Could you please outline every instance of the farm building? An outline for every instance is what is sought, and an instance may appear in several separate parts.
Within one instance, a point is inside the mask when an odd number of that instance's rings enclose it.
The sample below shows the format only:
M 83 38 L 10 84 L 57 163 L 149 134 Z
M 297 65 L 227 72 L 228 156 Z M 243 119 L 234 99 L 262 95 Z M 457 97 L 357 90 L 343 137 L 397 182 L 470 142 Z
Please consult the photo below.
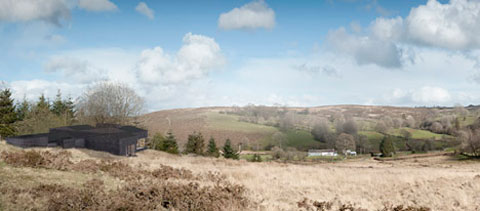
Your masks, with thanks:
M 35 134 L 11 137 L 6 139 L 7 143 L 24 148 L 31 147 L 54 147 L 59 146 L 63 148 L 85 148 L 95 150 L 108 152 L 117 155 L 129 156 L 134 155 L 136 151 L 144 147 L 145 138 L 148 136 L 148 131 L 131 126 L 110 125 L 97 125 L 97 127 L 93 127 L 89 125 L 80 125 L 55 128 L 50 128 L 49 133 L 41 134 Z
M 308 155 L 309 157 L 314 156 L 336 156 L 338 155 L 336 151 L 333 149 L 311 149 L 308 151 Z

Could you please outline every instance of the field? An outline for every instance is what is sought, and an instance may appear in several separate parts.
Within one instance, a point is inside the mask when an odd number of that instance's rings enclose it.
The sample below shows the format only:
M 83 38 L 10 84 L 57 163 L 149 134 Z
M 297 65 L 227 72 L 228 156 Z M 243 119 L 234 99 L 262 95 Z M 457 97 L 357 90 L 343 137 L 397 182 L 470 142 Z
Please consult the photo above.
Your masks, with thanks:
M 282 134 L 287 138 L 281 146 L 292 147 L 304 151 L 314 148 L 326 148 L 325 144 L 314 140 L 310 132 L 313 124 L 319 119 L 327 119 L 333 132 L 335 129 L 335 119 L 339 116 L 346 116 L 353 117 L 358 125 L 358 133 L 367 136 L 371 147 L 370 151 L 377 151 L 378 146 L 384 135 L 375 131 L 375 125 L 385 116 L 402 120 L 406 116 L 411 116 L 420 119 L 431 118 L 436 115 L 440 120 L 442 116 L 451 115 L 454 111 L 450 109 L 416 108 L 379 106 L 340 105 L 306 108 L 277 108 L 286 112 L 295 113 L 294 127 L 282 129 L 278 126 L 280 115 L 272 113 L 272 109 L 258 107 L 258 111 L 254 108 L 246 109 L 231 107 L 216 107 L 185 109 L 163 110 L 143 115 L 137 119 L 138 124 L 149 130 L 149 134 L 164 133 L 171 130 L 177 138 L 180 149 L 184 146 L 189 135 L 195 131 L 203 134 L 206 139 L 214 138 L 220 147 L 228 137 L 234 145 L 242 144 L 252 149 L 261 150 L 271 146 L 280 144 L 278 138 L 274 138 L 274 134 Z M 401 127 L 399 128 L 390 128 L 386 133 L 394 136 L 401 137 L 401 131 L 406 130 L 410 132 L 414 140 L 439 140 L 452 138 L 452 136 L 434 133 L 427 130 Z M 475 119 L 476 110 L 471 109 L 470 115 L 458 118 L 462 126 L 473 123 Z M 267 117 L 260 116 L 263 114 L 271 114 Z
M 460 161 L 441 153 L 410 155 L 398 160 L 378 161 L 365 157 L 335 162 L 316 163 L 308 162 L 295 164 L 271 162 L 255 163 L 212 158 L 172 155 L 150 150 L 140 152 L 137 157 L 119 157 L 104 153 L 86 150 L 36 149 L 42 152 L 48 151 L 54 154 L 66 151 L 71 153 L 70 164 L 61 164 L 54 162 L 50 165 L 39 167 L 16 166 L 0 160 L 0 206 L 6 210 L 12 210 L 37 208 L 44 209 L 46 205 L 63 207 L 68 201 L 75 205 L 75 200 L 85 201 L 70 194 L 61 197 L 55 193 L 47 194 L 51 189 L 60 190 L 66 187 L 78 192 L 84 184 L 101 184 L 99 190 L 83 189 L 83 191 L 102 199 L 97 191 L 105 191 L 108 197 L 120 188 L 119 194 L 127 194 L 129 200 L 149 200 L 128 195 L 133 191 L 142 191 L 143 187 L 151 191 L 160 191 L 155 189 L 148 189 L 148 186 L 156 187 L 160 185 L 164 188 L 161 196 L 176 201 L 169 194 L 176 194 L 175 188 L 188 188 L 181 185 L 193 182 L 207 189 L 199 189 L 211 195 L 214 189 L 219 198 L 213 196 L 211 205 L 226 203 L 234 210 L 306 210 L 306 206 L 312 209 L 315 200 L 317 205 L 330 203 L 334 207 L 348 206 L 370 210 L 376 210 L 401 205 L 405 207 L 410 206 L 417 208 L 426 207 L 435 210 L 480 210 L 480 161 Z M 160 168 L 164 173 L 159 183 L 152 180 L 144 187 L 141 182 L 150 176 L 146 174 Z M 200 195 L 195 195 L 195 189 L 188 189 L 192 194 L 174 196 L 182 200 L 191 200 L 202 205 L 199 200 L 206 200 Z M 0 151 L 7 152 L 22 152 L 24 151 L 1 142 Z M 101 166 L 100 170 L 90 169 L 81 164 L 92 160 Z M 215 189 L 210 178 L 215 178 L 225 189 Z M 96 202 L 87 201 L 82 205 L 94 206 Z M 102 201 L 113 206 L 121 206 L 116 203 Z M 233 194 L 223 190 L 239 190 Z M 227 209 L 221 206 L 206 209 Z M 114 166 L 122 166 L 116 172 Z M 140 192 L 147 195 L 151 192 Z M 154 202 L 149 201 L 146 206 Z

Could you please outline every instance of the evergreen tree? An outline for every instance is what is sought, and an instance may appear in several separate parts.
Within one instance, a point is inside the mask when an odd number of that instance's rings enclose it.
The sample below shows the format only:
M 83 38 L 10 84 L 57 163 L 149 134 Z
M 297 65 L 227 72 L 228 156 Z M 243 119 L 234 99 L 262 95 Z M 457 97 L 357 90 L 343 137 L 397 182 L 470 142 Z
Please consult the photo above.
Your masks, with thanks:
M 48 101 L 45 97 L 43 93 L 39 98 L 39 99 L 36 105 L 36 108 L 35 108 L 37 111 L 42 110 L 42 111 L 44 110 L 48 110 L 50 109 L 50 105 Z
M 163 143 L 163 147 L 164 151 L 169 152 L 167 153 L 177 154 L 179 153 L 177 144 L 176 139 L 172 132 L 170 130 L 167 134 L 165 141 Z
M 14 101 L 11 97 L 11 93 L 9 89 L 4 89 L 4 90 L 0 92 L 0 135 L 2 138 L 15 135 L 16 131 L 13 125 L 17 120 L 17 115 L 14 103 Z
M 202 134 L 194 132 L 193 134 L 189 135 L 187 143 L 185 149 L 184 154 L 192 153 L 200 155 L 203 155 L 204 151 L 204 139 Z
M 22 102 L 23 103 L 17 103 L 18 105 L 16 110 L 17 114 L 17 117 L 19 121 L 21 121 L 25 119 L 29 113 L 30 111 L 30 105 L 26 99 L 25 96 Z
M 64 115 L 67 109 L 66 106 L 65 102 L 62 99 L 61 95 L 61 91 L 59 89 L 58 91 L 55 100 L 52 105 L 51 110 L 51 112 L 57 115 L 57 116 Z
M 380 152 L 382 153 L 382 157 L 392 157 L 395 152 L 395 150 L 393 144 L 392 138 L 388 135 L 385 135 L 380 144 Z
M 215 157 L 219 157 L 219 150 L 216 145 L 216 143 L 213 137 L 212 136 L 209 140 L 208 147 L 207 145 L 207 150 L 206 154 L 209 156 Z
M 150 144 L 150 148 L 155 150 L 164 151 L 165 151 L 165 147 L 164 142 L 165 142 L 165 138 L 162 134 L 158 133 L 156 133 L 152 139 Z
M 237 152 L 232 148 L 230 139 L 227 139 L 223 148 L 223 156 L 228 159 L 239 159 L 239 156 Z
M 75 109 L 73 101 L 71 97 L 70 97 L 66 99 L 68 100 L 64 100 L 65 110 L 65 117 L 67 121 L 67 124 L 71 125 L 75 119 L 76 117 Z

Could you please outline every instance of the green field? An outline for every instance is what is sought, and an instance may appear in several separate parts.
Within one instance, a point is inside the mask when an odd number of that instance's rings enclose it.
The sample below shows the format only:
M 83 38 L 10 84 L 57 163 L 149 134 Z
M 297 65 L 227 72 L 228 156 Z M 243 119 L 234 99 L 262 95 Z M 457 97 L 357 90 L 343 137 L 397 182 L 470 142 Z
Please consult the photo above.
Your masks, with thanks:
M 206 115 L 206 119 L 208 127 L 212 129 L 236 131 L 250 133 L 257 133 L 272 134 L 279 130 L 273 127 L 257 124 L 239 121 L 238 116 L 218 113 L 214 112 L 208 112 L 204 115 Z
M 409 128 L 399 128 L 397 129 L 393 129 L 388 132 L 391 135 L 398 136 L 402 136 L 401 134 L 401 130 L 406 130 L 412 134 L 412 138 L 415 139 L 441 139 L 441 138 L 446 135 L 434 133 L 426 130 L 422 130 Z
M 325 144 L 318 141 L 314 140 L 314 138 L 310 132 L 302 130 L 290 130 L 286 132 L 287 140 L 286 145 L 289 147 L 293 147 L 300 150 L 305 150 L 319 148 L 324 148 Z

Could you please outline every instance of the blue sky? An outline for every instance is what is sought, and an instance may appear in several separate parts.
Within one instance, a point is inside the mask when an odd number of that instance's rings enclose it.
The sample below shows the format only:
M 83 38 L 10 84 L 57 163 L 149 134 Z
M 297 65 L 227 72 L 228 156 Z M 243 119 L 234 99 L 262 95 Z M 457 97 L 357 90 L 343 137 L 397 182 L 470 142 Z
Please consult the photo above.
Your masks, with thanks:
M 148 110 L 188 107 L 258 104 L 268 105 L 309 106 L 340 104 L 363 104 L 407 106 L 470 104 L 478 104 L 480 80 L 480 2 L 475 0 L 430 1 L 342 0 L 308 1 L 221 1 L 194 1 L 36 0 L 0 0 L 0 80 L 13 90 L 15 98 L 35 99 L 43 93 L 52 99 L 59 88 L 64 95 L 76 97 L 87 87 L 99 81 L 105 80 L 126 83 L 146 99 Z

